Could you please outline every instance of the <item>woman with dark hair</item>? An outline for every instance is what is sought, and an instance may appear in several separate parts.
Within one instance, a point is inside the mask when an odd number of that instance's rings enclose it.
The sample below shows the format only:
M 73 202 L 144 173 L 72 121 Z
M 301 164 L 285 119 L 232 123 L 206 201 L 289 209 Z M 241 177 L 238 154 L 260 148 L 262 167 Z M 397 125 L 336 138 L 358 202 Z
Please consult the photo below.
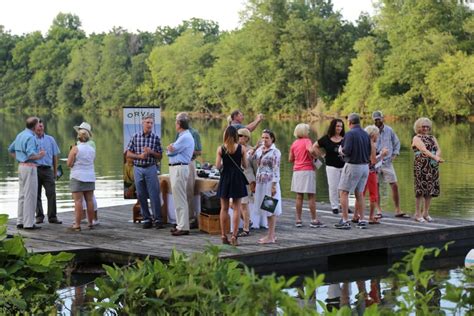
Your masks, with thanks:
M 339 201 L 338 186 L 342 171 L 345 163 L 339 154 L 339 147 L 341 146 L 345 132 L 344 129 L 344 122 L 340 119 L 333 119 L 330 124 L 326 135 L 322 137 L 316 142 L 313 145 L 313 151 L 316 156 L 322 156 L 325 158 L 330 202 L 333 213 L 338 215 L 339 211 Z M 321 153 L 321 147 L 325 153 Z
M 217 148 L 216 159 L 216 167 L 219 168 L 223 167 L 220 178 L 217 192 L 217 196 L 220 197 L 221 208 L 220 213 L 220 219 L 221 237 L 224 244 L 231 244 L 237 247 L 238 230 L 240 219 L 241 198 L 245 197 L 248 195 L 246 186 L 248 183 L 242 169 L 247 167 L 246 148 L 238 143 L 238 136 L 237 129 L 232 126 L 228 126 L 224 132 L 223 141 L 225 143 Z M 233 208 L 233 229 L 231 241 L 228 240 L 225 229 L 228 218 L 229 201 L 232 197 Z
M 275 230 L 276 224 L 276 217 L 282 213 L 281 201 L 280 178 L 280 167 L 281 153 L 274 144 L 276 139 L 274 133 L 268 129 L 264 129 L 261 136 L 261 140 L 260 144 L 250 158 L 257 161 L 256 184 L 255 201 L 255 205 L 261 212 L 267 216 L 269 226 L 267 235 L 259 240 L 258 243 L 263 244 L 272 243 L 276 242 Z M 262 202 L 264 201 L 265 196 L 270 196 L 279 201 L 278 202 L 273 212 L 269 212 L 261 209 Z

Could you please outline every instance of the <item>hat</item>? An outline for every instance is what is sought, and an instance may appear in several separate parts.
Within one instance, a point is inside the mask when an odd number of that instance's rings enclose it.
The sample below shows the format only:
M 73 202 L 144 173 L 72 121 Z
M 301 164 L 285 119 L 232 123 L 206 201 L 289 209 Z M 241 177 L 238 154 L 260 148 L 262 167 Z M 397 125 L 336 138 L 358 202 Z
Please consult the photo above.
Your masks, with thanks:
M 372 119 L 374 120 L 379 119 L 383 119 L 383 115 L 381 111 L 374 111 L 372 114 Z
M 251 136 L 251 134 L 249 130 L 246 128 L 242 128 L 238 130 L 238 134 L 241 135 L 247 136 L 250 140 Z
M 89 132 L 90 135 L 92 135 L 91 129 L 91 125 L 89 123 L 83 122 L 78 126 L 74 126 L 74 130 L 77 132 L 81 129 L 83 129 Z

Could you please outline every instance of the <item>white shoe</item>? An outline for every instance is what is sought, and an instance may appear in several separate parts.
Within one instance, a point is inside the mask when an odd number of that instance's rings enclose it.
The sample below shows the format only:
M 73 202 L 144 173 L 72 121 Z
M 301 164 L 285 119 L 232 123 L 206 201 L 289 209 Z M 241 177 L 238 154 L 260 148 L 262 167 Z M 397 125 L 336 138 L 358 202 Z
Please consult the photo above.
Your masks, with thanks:
M 97 219 L 98 220 L 93 220 L 92 225 L 95 226 L 100 225 L 100 221 Z

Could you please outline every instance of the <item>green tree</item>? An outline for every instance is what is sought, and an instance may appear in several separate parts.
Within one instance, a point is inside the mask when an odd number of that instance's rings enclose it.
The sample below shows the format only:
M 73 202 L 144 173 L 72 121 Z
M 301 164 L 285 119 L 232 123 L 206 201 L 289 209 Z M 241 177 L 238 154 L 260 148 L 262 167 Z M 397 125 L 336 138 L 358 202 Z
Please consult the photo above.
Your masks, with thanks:
M 446 55 L 441 62 L 428 73 L 427 79 L 427 83 L 431 93 L 437 102 L 435 109 L 438 111 L 451 116 L 459 115 L 464 116 L 472 115 L 474 112 L 474 56 L 459 51 L 453 55 Z
M 205 101 L 197 92 L 203 80 L 206 69 L 212 65 L 212 61 L 211 54 L 212 44 L 205 43 L 204 34 L 189 30 L 182 34 L 172 45 L 155 47 L 151 53 L 148 62 L 151 73 L 152 92 L 157 90 L 158 94 L 154 101 L 168 109 L 179 110 L 197 110 L 205 104 Z

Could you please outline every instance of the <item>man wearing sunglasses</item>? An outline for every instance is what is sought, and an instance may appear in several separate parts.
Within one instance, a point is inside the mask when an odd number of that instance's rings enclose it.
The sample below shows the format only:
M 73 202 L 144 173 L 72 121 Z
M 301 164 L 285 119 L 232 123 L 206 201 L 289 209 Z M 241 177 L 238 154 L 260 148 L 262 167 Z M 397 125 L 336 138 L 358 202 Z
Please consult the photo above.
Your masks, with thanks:
M 395 208 L 395 216 L 402 218 L 409 217 L 409 215 L 404 213 L 400 210 L 399 193 L 396 173 L 392 163 L 395 158 L 400 154 L 400 143 L 399 139 L 391 127 L 384 124 L 384 117 L 381 111 L 374 111 L 372 114 L 372 119 L 374 120 L 374 124 L 379 128 L 380 135 L 377 141 L 377 152 L 381 152 L 382 148 L 387 148 L 388 153 L 383 160 L 382 165 L 379 170 L 379 184 L 383 178 L 383 182 L 389 183 L 392 191 L 392 196 Z M 380 196 L 378 202 L 377 209 L 381 211 L 380 204 Z M 381 217 L 381 213 L 379 213 L 377 217 Z

